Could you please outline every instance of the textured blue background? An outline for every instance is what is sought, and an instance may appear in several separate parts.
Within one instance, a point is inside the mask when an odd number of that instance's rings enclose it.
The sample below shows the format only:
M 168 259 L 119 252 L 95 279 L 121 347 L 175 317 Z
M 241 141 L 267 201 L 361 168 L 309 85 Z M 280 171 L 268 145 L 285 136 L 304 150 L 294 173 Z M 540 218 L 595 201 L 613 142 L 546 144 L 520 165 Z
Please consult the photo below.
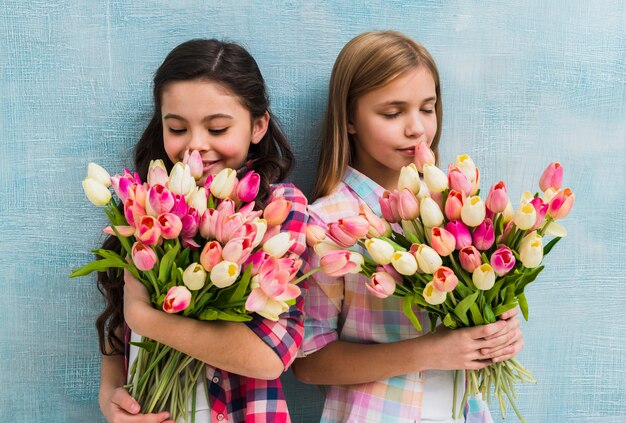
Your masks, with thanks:
M 475 1 L 471 0 L 403 2 L 356 6 L 350 1 L 320 1 L 308 4 L 292 1 L 252 1 L 234 2 L 180 1 L 108 2 L 46 0 L 25 2 L 4 0 L 0 6 L 0 132 L 1 136 L 0 205 L 0 422 L 71 422 L 100 421 L 96 397 L 99 377 L 99 356 L 93 322 L 102 304 L 92 279 L 68 280 L 70 270 L 92 259 L 88 251 L 100 244 L 104 216 L 84 199 L 80 184 L 88 161 L 95 161 L 114 171 L 130 164 L 131 149 L 150 113 L 150 84 L 152 72 L 172 47 L 192 37 L 224 37 L 244 43 L 257 59 L 268 82 L 275 112 L 279 116 L 296 151 L 299 167 L 292 179 L 306 191 L 310 190 L 315 167 L 317 129 L 324 106 L 328 75 L 338 51 L 350 38 L 365 30 L 391 28 L 405 32 L 427 45 L 439 64 L 444 90 L 443 162 L 462 152 L 469 152 L 482 170 L 484 189 L 501 177 L 507 182 L 513 199 L 526 189 L 534 189 L 539 174 L 549 161 L 560 160 L 566 168 L 566 181 L 577 193 L 576 207 L 566 222 L 571 233 L 547 259 L 548 268 L 528 292 L 532 319 L 524 325 L 526 347 L 519 357 L 537 377 L 538 385 L 519 388 L 520 405 L 529 422 L 626 422 L 625 230 L 626 84 L 626 3 L 622 1 Z M 318 390 L 288 383 L 294 421 L 315 421 L 319 399 Z

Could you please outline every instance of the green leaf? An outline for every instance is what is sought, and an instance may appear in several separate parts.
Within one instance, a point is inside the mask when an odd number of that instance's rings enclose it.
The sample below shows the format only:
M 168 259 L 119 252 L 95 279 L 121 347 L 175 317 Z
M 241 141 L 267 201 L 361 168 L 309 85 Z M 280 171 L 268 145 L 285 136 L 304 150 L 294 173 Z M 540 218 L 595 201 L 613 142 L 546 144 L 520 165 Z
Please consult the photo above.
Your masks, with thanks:
M 455 329 L 459 326 L 457 324 L 449 312 L 444 318 L 443 321 L 444 326 L 445 326 L 451 329 Z
M 527 270 L 521 278 L 516 282 L 516 286 L 515 293 L 518 296 L 523 293 L 527 285 L 534 281 L 540 273 L 544 268 L 544 266 L 540 266 L 533 269 Z
M 563 238 L 561 237 L 556 237 L 553 239 L 545 245 L 543 251 L 543 255 L 546 256 L 556 244 L 558 242 Z
M 520 293 L 517 297 L 520 309 L 525 320 L 528 321 L 528 305 L 527 300 L 524 293 Z
M 164 284 L 170 276 L 171 267 L 174 260 L 180 249 L 180 245 L 177 241 L 176 244 L 170 248 L 167 252 L 161 259 L 159 266 L 158 281 Z
M 490 305 L 490 303 L 486 302 L 483 308 L 483 317 L 487 324 L 496 322 L 496 317 L 494 314 Z
M 383 239 L 391 243 L 394 247 L 395 251 L 405 251 L 409 250 L 412 244 L 406 237 L 399 233 L 393 232 L 391 238 L 387 237 L 380 237 Z
M 408 295 L 404 297 L 402 307 L 404 313 L 416 329 L 417 331 L 421 331 L 422 327 L 412 307 L 413 301 L 413 295 Z
M 432 313 L 428 313 L 428 315 L 430 322 L 430 331 L 434 333 L 436 330 L 437 325 L 438 317 L 436 314 Z
M 235 311 L 231 310 L 218 310 L 213 308 L 209 308 L 200 313 L 199 320 L 217 320 L 239 322 L 249 321 L 252 319 L 251 315 L 239 313 Z
M 469 326 L 469 320 L 467 316 L 467 312 L 473 303 L 474 305 L 478 296 L 478 291 L 460 301 L 457 305 L 454 310 L 454 314 L 463 322 L 465 326 Z
M 485 324 L 485 322 L 476 302 L 470 306 L 470 311 L 474 325 L 477 326 Z
M 121 236 L 114 224 L 113 226 L 112 224 L 112 229 L 119 240 L 123 248 L 126 253 L 126 255 L 130 257 L 132 254 L 132 249 L 130 243 L 126 237 Z
M 157 343 L 154 341 L 147 341 L 139 342 L 131 341 L 130 344 L 139 348 L 141 348 L 151 353 L 155 350 Z
M 70 274 L 70 278 L 84 276 L 89 274 L 95 271 L 102 272 L 107 270 L 110 268 L 123 268 L 131 266 L 126 262 L 115 258 L 104 258 L 106 259 L 96 260 L 81 267 L 75 270 Z
M 411 232 L 407 232 L 405 235 L 407 240 L 413 244 L 420 244 L 420 242 L 416 234 L 415 234 Z
M 247 291 L 250 281 L 252 268 L 252 264 L 249 264 L 246 268 L 242 276 L 236 285 L 236 289 L 233 294 L 230 298 L 230 302 L 236 302 L 241 301 L 244 297 Z
M 503 313 L 516 307 L 517 307 L 517 301 L 514 301 L 510 303 L 506 303 L 499 306 L 494 309 L 493 312 L 495 316 L 499 316 Z

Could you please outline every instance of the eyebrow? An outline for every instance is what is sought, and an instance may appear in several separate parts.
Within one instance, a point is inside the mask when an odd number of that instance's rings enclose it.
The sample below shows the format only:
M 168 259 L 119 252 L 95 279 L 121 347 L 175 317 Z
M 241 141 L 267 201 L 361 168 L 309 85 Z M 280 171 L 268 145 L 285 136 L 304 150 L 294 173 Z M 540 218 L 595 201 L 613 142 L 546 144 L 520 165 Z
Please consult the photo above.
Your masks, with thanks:
M 403 105 L 407 103 L 406 101 L 394 100 L 390 101 L 384 102 L 378 104 L 377 106 L 398 106 Z M 436 97 L 434 96 L 430 97 L 423 100 L 422 103 L 436 102 Z
M 214 114 L 206 116 L 201 120 L 204 122 L 211 121 L 211 120 L 219 118 L 232 119 L 234 118 L 232 116 L 227 114 L 217 113 L 218 114 Z M 175 114 L 169 113 L 162 118 L 165 119 L 175 119 L 185 121 L 187 120 L 183 117 Z

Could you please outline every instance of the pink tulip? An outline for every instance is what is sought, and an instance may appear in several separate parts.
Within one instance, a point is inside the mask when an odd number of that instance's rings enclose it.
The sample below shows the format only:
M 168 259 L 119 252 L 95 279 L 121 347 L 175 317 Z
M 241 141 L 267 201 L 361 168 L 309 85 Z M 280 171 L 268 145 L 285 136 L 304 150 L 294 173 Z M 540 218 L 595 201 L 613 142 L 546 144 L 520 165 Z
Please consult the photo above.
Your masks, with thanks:
M 252 253 L 244 263 L 242 267 L 245 270 L 248 266 L 248 265 L 252 264 L 251 275 L 253 276 L 259 273 L 261 267 L 267 260 L 271 258 L 271 256 L 263 251 L 257 251 Z
M 170 212 L 176 215 L 182 219 L 187 213 L 189 207 L 183 194 L 174 194 L 174 204 Z
M 135 227 L 139 224 L 139 220 L 147 213 L 142 206 L 137 203 L 134 199 L 128 198 L 124 204 L 124 214 L 127 221 L 130 225 Z
M 240 200 L 244 202 L 252 202 L 256 197 L 258 193 L 260 185 L 260 175 L 253 171 L 249 171 L 239 182 L 237 186 L 237 195 Z
M 283 198 L 277 198 L 268 204 L 265 208 L 263 212 L 263 217 L 267 222 L 269 226 L 281 225 L 286 219 L 291 211 L 292 205 L 291 201 L 287 200 Z
M 499 244 L 504 244 L 506 241 L 510 233 L 514 226 L 514 222 L 510 221 L 505 225 L 504 226 L 502 234 L 500 235 L 496 241 Z
M 118 197 L 124 203 L 128 197 L 128 189 L 134 184 L 141 185 L 141 181 L 137 173 L 133 174 L 127 168 L 122 175 L 116 175 L 111 178 L 111 182 L 115 192 Z
M 240 265 L 245 262 L 250 255 L 252 251 L 252 243 L 250 237 L 246 237 L 242 238 L 236 238 L 232 239 L 226 243 L 224 247 L 222 252 L 222 256 L 225 260 L 229 261 L 234 262 Z
M 453 234 L 443 228 L 437 227 L 433 227 L 431 230 L 431 238 L 430 240 L 432 248 L 441 256 L 447 256 L 451 254 L 455 249 L 456 244 L 456 240 Z
M 303 261 L 295 254 L 289 257 L 284 257 L 277 259 L 278 266 L 279 268 L 288 272 L 290 276 L 290 280 L 294 278 L 302 267 Z
M 221 211 L 217 221 L 216 232 L 216 239 L 222 243 L 226 243 L 232 238 L 234 233 L 238 230 L 246 223 L 244 218 L 241 214 L 237 213 L 226 216 L 222 218 Z
M 137 229 L 133 226 L 122 226 L 118 225 L 114 227 L 122 237 L 126 237 L 127 238 L 134 235 Z M 107 226 L 107 227 L 103 229 L 103 232 L 109 235 L 116 236 L 117 236 L 113 230 L 111 226 Z
M 182 224 L 181 237 L 187 239 L 194 238 L 198 230 L 198 223 L 199 219 L 197 210 L 193 207 L 189 207 L 186 214 L 181 220 Z
M 396 284 L 399 284 L 403 282 L 403 276 L 395 270 L 395 269 L 392 264 L 389 264 L 385 265 L 380 265 L 376 267 L 376 272 L 383 272 L 389 275 L 395 280 Z
M 192 296 L 191 292 L 184 286 L 174 286 L 170 288 L 165 297 L 163 304 L 163 310 L 167 313 L 176 313 L 180 312 L 184 310 L 189 306 L 191 302 Z
M 381 197 L 379 197 L 379 203 L 381 210 L 383 216 L 386 221 L 390 223 L 395 223 L 401 220 L 398 209 L 398 205 L 399 201 L 398 193 L 395 189 L 394 192 L 385 191 Z
M 386 298 L 392 295 L 395 291 L 396 286 L 396 282 L 392 276 L 387 273 L 381 273 L 377 272 L 371 275 L 369 282 L 365 286 L 372 294 L 379 298 Z
M 440 266 L 433 274 L 433 279 L 432 281 L 436 289 L 442 292 L 449 292 L 453 291 L 458 283 L 458 279 L 453 270 L 444 266 Z
M 145 271 L 150 271 L 154 267 L 157 262 L 157 256 L 155 252 L 151 247 L 147 246 L 140 242 L 135 242 L 132 247 L 131 253 L 131 257 L 133 262 L 138 270 Z
M 161 234 L 160 226 L 155 218 L 151 216 L 145 215 L 139 221 L 136 231 L 136 236 L 137 240 L 147 245 L 153 245 L 157 244 L 160 240 Z
M 459 191 L 463 192 L 466 196 L 471 194 L 472 188 L 472 182 L 468 178 L 463 172 L 462 170 L 457 167 L 450 166 L 448 174 L 448 180 L 449 186 L 451 190 Z
M 360 254 L 343 250 L 335 250 L 337 251 L 332 251 L 323 256 L 320 261 L 320 265 L 323 271 L 330 276 L 335 277 L 343 276 L 348 273 L 358 273 L 361 269 L 362 264 L 364 263 L 363 258 Z
M 219 214 L 217 210 L 213 209 L 207 209 L 202 215 L 199 221 L 199 231 L 201 235 L 204 239 L 210 240 L 216 238 L 216 233 Z
M 389 226 L 385 221 L 375 214 L 372 211 L 367 205 L 361 204 L 359 208 L 359 215 L 368 221 L 369 225 L 369 229 L 368 234 L 374 237 L 380 237 L 386 234 L 388 231 Z
M 505 210 L 509 200 L 505 184 L 503 181 L 499 181 L 498 183 L 494 184 L 491 188 L 486 200 L 486 205 L 487 209 L 494 213 L 500 213 Z
M 255 205 L 254 201 L 246 204 L 239 208 L 238 213 L 242 214 L 248 221 L 252 221 L 256 219 L 261 217 L 263 213 L 263 210 L 256 210 L 254 209 Z
M 545 216 L 548 210 L 548 203 L 546 203 L 539 197 L 533 198 L 530 202 L 535 209 L 536 213 L 536 220 L 534 225 L 530 229 L 531 232 L 541 227 L 545 219 Z
M 557 190 L 561 188 L 563 180 L 563 168 L 559 162 L 550 163 L 544 171 L 540 179 L 539 184 L 541 191 L 545 191 L 550 188 Z
M 565 189 L 560 191 L 552 198 L 549 204 L 547 214 L 556 220 L 566 217 L 569 213 L 574 203 L 575 196 L 569 187 Z
M 415 164 L 419 172 L 423 173 L 423 169 L 425 164 L 435 165 L 436 159 L 434 153 L 430 148 L 427 143 L 422 141 L 416 146 L 415 151 Z
M 480 252 L 473 246 L 467 246 L 459 251 L 459 260 L 462 268 L 468 272 L 473 273 L 476 268 L 482 264 L 482 258 Z
M 461 210 L 465 201 L 466 196 L 464 192 L 454 190 L 450 190 L 445 204 L 445 210 L 444 210 L 446 217 L 450 220 L 457 220 L 461 219 Z
M 210 194 L 210 187 L 213 181 L 215 175 L 209 174 L 206 179 L 204 185 L 204 187 L 209 196 Z
M 369 222 L 365 219 L 359 216 L 350 216 L 329 224 L 327 234 L 330 239 L 338 245 L 344 248 L 347 248 L 352 246 L 361 238 L 365 237 L 369 230 Z
M 510 249 L 506 247 L 502 247 L 495 251 L 492 255 L 490 261 L 492 267 L 496 274 L 501 277 L 505 275 L 512 270 L 515 265 L 516 261 L 515 257 Z
M 399 192 L 398 199 L 398 213 L 402 220 L 413 220 L 419 216 L 419 204 L 414 194 L 410 190 L 406 188 Z
M 475 177 L 470 179 L 472 182 L 471 181 L 471 186 L 469 196 L 475 196 L 479 189 L 480 175 L 479 169 L 476 166 L 475 171 Z
M 457 251 L 465 247 L 472 245 L 472 237 L 470 232 L 467 226 L 460 220 L 454 220 L 447 223 L 446 222 L 445 229 L 453 235 L 456 241 L 455 248 Z
M 165 213 L 160 215 L 157 219 L 161 230 L 161 236 L 165 239 L 174 239 L 178 237 L 182 230 L 182 222 L 180 218 L 174 214 L 170 213 Z
M 165 186 L 169 179 L 168 173 L 162 159 L 156 160 L 151 160 L 148 171 L 147 178 L 148 185 L 152 186 L 157 185 L 161 185 Z
M 226 242 L 233 239 L 240 238 L 250 238 L 251 242 L 256 240 L 257 236 L 257 225 L 252 222 L 246 222 L 232 233 Z M 260 244 L 251 244 L 252 248 L 256 248 L 255 247 Z
M 189 167 L 191 175 L 196 181 L 202 178 L 203 174 L 203 163 L 202 158 L 198 150 L 194 150 L 189 153 L 189 150 L 186 150 L 184 154 L 183 163 L 187 164 Z
M 222 248 L 220 243 L 216 241 L 210 241 L 204 245 L 200 257 L 200 263 L 207 272 L 210 272 L 213 268 L 216 265 L 223 260 L 222 255 Z
M 171 211 L 174 205 L 175 201 L 173 194 L 168 189 L 161 185 L 155 185 L 149 189 L 146 204 L 146 212 L 151 216 L 156 217 L 163 213 L 167 213 Z
M 495 234 L 491 219 L 486 218 L 483 222 L 476 227 L 473 232 L 473 245 L 479 250 L 484 251 L 489 249 L 493 244 L 495 240 Z

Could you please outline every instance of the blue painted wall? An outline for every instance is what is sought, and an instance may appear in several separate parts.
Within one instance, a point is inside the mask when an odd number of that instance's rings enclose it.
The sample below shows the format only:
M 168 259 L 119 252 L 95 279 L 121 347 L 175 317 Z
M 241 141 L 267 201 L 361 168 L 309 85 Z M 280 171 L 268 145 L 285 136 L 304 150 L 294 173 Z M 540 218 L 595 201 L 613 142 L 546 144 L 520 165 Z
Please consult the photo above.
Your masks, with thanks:
M 92 279 L 68 280 L 70 270 L 92 259 L 88 251 L 102 241 L 99 231 L 106 219 L 84 199 L 80 185 L 88 161 L 96 161 L 112 171 L 130 165 L 131 149 L 150 113 L 150 83 L 152 72 L 172 47 L 192 37 L 224 37 L 244 43 L 258 60 L 270 88 L 273 109 L 281 119 L 297 153 L 298 171 L 292 179 L 308 192 L 315 168 L 317 130 L 324 104 L 328 75 L 339 49 L 351 38 L 364 30 L 391 28 L 406 32 L 427 46 L 438 62 L 444 86 L 443 162 L 468 151 L 483 171 L 483 189 L 501 178 L 507 181 L 513 198 L 533 186 L 547 162 L 559 159 L 566 168 L 566 182 L 577 192 L 577 205 L 567 221 L 570 234 L 548 258 L 548 268 L 528 292 L 532 319 L 524 325 L 526 347 L 519 357 L 535 375 L 539 384 L 519 388 L 520 404 L 529 422 L 622 422 L 626 420 L 626 302 L 624 158 L 626 154 L 626 3 L 618 0 L 590 1 L 392 1 L 355 7 L 351 1 L 269 2 L 146 1 L 142 2 L 33 0 L 29 2 L 5 0 L 0 6 L 0 293 L 0 422 L 71 422 L 100 421 L 97 399 L 99 356 L 93 322 L 102 304 Z M 296 421 L 315 421 L 319 399 L 317 388 L 304 389 L 290 381 L 290 403 Z

